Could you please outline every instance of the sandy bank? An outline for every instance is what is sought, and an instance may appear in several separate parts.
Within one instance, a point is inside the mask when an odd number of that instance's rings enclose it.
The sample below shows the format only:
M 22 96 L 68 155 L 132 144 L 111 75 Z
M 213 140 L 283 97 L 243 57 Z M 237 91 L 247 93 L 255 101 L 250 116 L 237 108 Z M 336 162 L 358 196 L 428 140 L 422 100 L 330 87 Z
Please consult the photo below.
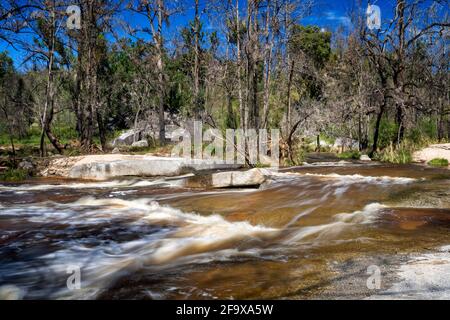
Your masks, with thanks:
M 428 147 L 414 153 L 413 158 L 414 162 L 424 162 L 426 163 L 436 158 L 442 158 L 446 159 L 450 162 L 450 143 L 446 143 L 448 144 L 441 144 L 431 145 Z

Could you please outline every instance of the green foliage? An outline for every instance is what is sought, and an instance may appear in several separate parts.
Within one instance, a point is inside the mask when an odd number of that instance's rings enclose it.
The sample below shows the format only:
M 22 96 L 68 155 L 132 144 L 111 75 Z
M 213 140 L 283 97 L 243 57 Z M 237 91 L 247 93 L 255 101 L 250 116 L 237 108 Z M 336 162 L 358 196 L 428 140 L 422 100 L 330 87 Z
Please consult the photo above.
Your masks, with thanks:
M 30 146 L 35 145 L 39 145 L 40 141 L 40 133 L 35 133 L 37 132 L 33 131 L 29 133 L 24 137 L 19 139 L 17 138 L 14 139 L 14 144 L 17 146 L 26 145 Z M 10 143 L 10 139 L 9 135 L 5 133 L 6 134 L 0 134 L 0 145 L 9 145 Z
M 258 161 L 253 167 L 256 168 L 269 168 L 270 166 L 270 164 L 264 164 Z
M 359 151 L 353 150 L 354 151 L 349 151 L 338 154 L 338 157 L 341 159 L 351 159 L 358 160 L 360 158 L 361 154 Z
M 435 158 L 428 162 L 429 165 L 439 167 L 447 167 L 449 164 L 448 160 L 443 158 Z
M 333 145 L 335 142 L 337 140 L 333 137 L 331 137 L 322 133 L 320 135 L 320 140 L 325 142 L 330 145 Z
M 195 43 L 194 38 L 195 40 L 195 35 L 196 25 L 195 20 L 191 20 L 193 21 L 189 21 L 189 27 L 183 27 L 181 31 L 181 35 L 185 44 L 189 49 L 193 49 Z M 199 28 L 198 32 L 199 36 L 199 41 L 201 44 L 204 40 L 205 34 L 203 30 L 203 24 L 200 20 L 199 23 Z
M 318 26 L 309 26 L 293 25 L 291 32 L 291 36 L 289 40 L 289 49 L 294 59 L 302 59 L 307 58 L 309 63 L 307 65 L 311 64 L 318 70 L 324 68 L 325 64 L 329 59 L 331 55 L 331 33 L 322 31 Z M 316 100 L 322 97 L 323 84 L 317 76 L 311 71 L 311 67 L 307 67 L 302 73 L 297 87 L 298 90 L 297 97 L 305 96 Z M 293 91 L 293 97 L 295 101 L 295 88 Z
M 238 118 L 237 120 L 236 113 L 234 112 L 230 113 L 232 114 L 228 113 L 226 114 L 225 121 L 225 128 L 237 128 Z
M 73 126 L 61 125 L 59 126 L 55 126 L 54 125 L 53 130 L 55 134 L 62 143 L 66 143 L 77 138 L 78 134 Z
M 290 49 L 294 52 L 300 50 L 306 54 L 310 58 L 313 60 L 317 67 L 322 68 L 326 62 L 330 58 L 331 52 L 331 32 L 322 32 L 320 28 L 316 26 L 308 26 L 294 25 L 292 28 L 292 35 L 289 41 Z
M 74 149 L 70 149 L 66 151 L 66 154 L 69 156 L 78 156 L 82 155 L 82 153 L 80 149 L 78 148 L 72 148 Z
M 423 146 L 428 144 L 432 141 L 437 139 L 438 133 L 437 123 L 434 117 L 424 118 L 419 119 L 417 124 L 408 132 L 408 139 L 414 143 L 419 146 Z
M 414 146 L 414 150 L 435 142 L 437 138 L 437 131 L 438 131 L 435 117 L 424 117 L 419 119 L 415 125 L 407 130 L 405 136 L 406 144 Z M 393 119 L 386 115 L 382 120 L 380 124 L 379 140 L 378 145 L 380 149 L 390 148 L 391 143 L 396 140 L 398 133 L 398 126 Z M 373 133 L 374 122 L 373 120 L 371 125 Z M 386 152 L 390 154 L 390 151 Z
M 414 144 L 406 140 L 399 145 L 401 146 L 396 147 L 391 143 L 388 147 L 383 150 L 378 154 L 377 154 L 375 158 L 383 162 L 387 162 L 397 164 L 404 164 L 411 163 L 413 159 L 412 155 L 415 150 Z
M 247 25 L 245 19 L 241 19 L 239 22 L 239 25 L 237 25 L 237 22 L 235 18 L 230 18 L 232 19 L 227 19 L 226 23 L 229 41 L 232 44 L 236 44 L 238 39 L 237 26 L 239 26 L 239 38 L 242 44 L 247 30 Z
M 39 146 L 40 142 L 41 130 L 38 126 L 31 125 L 28 129 L 26 133 L 23 137 L 14 137 L 14 143 L 17 147 L 30 146 Z M 72 127 L 66 125 L 60 124 L 62 125 L 54 125 L 52 128 L 55 135 L 59 138 L 60 142 L 64 144 L 69 142 L 77 138 L 77 134 L 76 130 Z M 0 133 L 0 145 L 10 145 L 10 138 L 8 134 L 4 133 Z
M 26 170 L 20 169 L 9 169 L 2 173 L 0 173 L 0 181 L 20 181 L 24 180 L 28 178 L 28 174 Z
M 388 117 L 384 117 L 380 123 L 379 140 L 378 144 L 380 149 L 383 149 L 387 147 L 396 139 L 398 132 L 398 126 L 395 122 L 395 121 L 388 119 Z
M 302 165 L 305 160 L 308 152 L 310 152 L 313 150 L 310 150 L 308 145 L 304 143 L 300 143 L 302 144 L 298 144 L 294 145 L 292 157 L 292 161 L 289 159 L 284 159 L 285 163 L 285 165 L 289 166 Z
M 10 74 L 14 72 L 13 60 L 9 57 L 8 52 L 4 51 L 2 52 L 0 52 L 0 82 L 4 78 L 6 74 Z
M 176 59 L 171 59 L 166 61 L 166 69 L 168 74 L 170 74 L 171 81 L 168 85 L 165 104 L 168 111 L 172 113 L 177 113 L 182 112 L 186 114 L 190 114 L 189 102 L 192 101 L 192 93 L 189 86 L 191 81 L 188 75 L 188 67 L 183 60 L 183 58 Z
M 141 155 L 145 154 L 149 154 L 149 153 L 157 155 L 170 155 L 173 146 L 169 144 L 168 145 L 162 146 L 157 146 L 151 145 L 147 147 L 140 147 L 124 146 L 120 146 L 119 148 L 120 152 L 125 153 Z

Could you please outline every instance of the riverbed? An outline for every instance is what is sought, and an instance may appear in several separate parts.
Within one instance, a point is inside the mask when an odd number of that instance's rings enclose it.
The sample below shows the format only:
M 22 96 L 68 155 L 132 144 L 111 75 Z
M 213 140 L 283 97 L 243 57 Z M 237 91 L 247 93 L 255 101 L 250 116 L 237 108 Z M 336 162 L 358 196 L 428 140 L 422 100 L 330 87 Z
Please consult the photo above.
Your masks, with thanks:
M 444 280 L 434 286 L 406 284 L 411 278 L 410 270 L 419 278 L 422 271 L 433 281 L 450 278 L 450 262 L 446 265 L 450 241 L 450 173 L 448 169 L 438 169 L 417 165 L 397 165 L 330 162 L 278 170 L 271 181 L 258 188 L 228 189 L 188 188 L 183 185 L 184 178 L 156 179 L 133 178 L 95 182 L 48 178 L 38 178 L 20 183 L 0 183 L 0 295 L 23 299 L 339 299 L 390 298 L 438 298 L 450 293 L 450 287 Z M 73 269 L 80 268 L 80 289 L 68 288 L 67 281 Z M 380 270 L 381 284 L 375 288 L 367 284 L 374 266 Z M 417 266 L 417 261 L 424 261 L 430 254 L 433 260 L 429 263 Z M 433 263 L 442 267 L 429 269 Z

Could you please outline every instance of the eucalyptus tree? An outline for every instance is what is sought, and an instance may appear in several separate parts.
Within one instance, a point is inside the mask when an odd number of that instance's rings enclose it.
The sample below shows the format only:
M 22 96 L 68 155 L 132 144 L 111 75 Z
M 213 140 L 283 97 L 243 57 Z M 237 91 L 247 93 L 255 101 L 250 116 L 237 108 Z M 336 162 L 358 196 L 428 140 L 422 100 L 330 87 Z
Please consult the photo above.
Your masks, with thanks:
M 52 122 L 55 114 L 56 102 L 59 79 L 59 74 L 67 60 L 63 36 L 66 12 L 66 2 L 58 0 L 34 0 L 29 2 L 30 7 L 26 10 L 21 12 L 21 17 L 25 22 L 24 27 L 20 31 L 31 35 L 32 41 L 25 39 L 17 39 L 17 44 L 27 53 L 26 60 L 33 60 L 43 62 L 46 71 L 45 80 L 44 98 L 43 106 L 38 106 L 41 127 L 40 146 L 41 157 L 46 155 L 45 144 L 45 137 L 47 137 L 55 149 L 61 154 L 66 146 L 60 143 L 57 137 L 53 134 L 52 127 Z
M 397 0 L 393 10 L 393 18 L 382 25 L 381 29 L 370 30 L 363 26 L 360 31 L 362 40 L 365 45 L 366 54 L 375 67 L 380 79 L 381 91 L 383 98 L 376 119 L 372 149 L 371 154 L 377 151 L 380 126 L 383 115 L 387 112 L 391 104 L 395 110 L 395 121 L 398 129 L 394 141 L 398 146 L 403 139 L 408 125 L 406 119 L 407 115 L 411 113 L 413 109 L 424 104 L 416 90 L 417 83 L 407 76 L 415 62 L 414 57 L 415 48 L 421 43 L 426 44 L 427 48 L 432 48 L 434 43 L 450 26 L 448 18 L 448 1 L 433 1 L 429 3 L 419 0 Z
M 152 41 L 155 51 L 155 66 L 158 74 L 157 87 L 158 103 L 159 133 L 159 140 L 160 144 L 164 145 L 166 141 L 165 138 L 165 108 L 166 86 L 167 82 L 166 77 L 164 58 L 165 54 L 164 28 L 168 26 L 170 17 L 175 14 L 180 12 L 182 8 L 181 4 L 177 1 L 153 0 L 138 0 L 128 2 L 128 8 L 132 11 L 145 17 L 147 23 L 145 27 L 141 28 L 136 31 L 149 35 Z

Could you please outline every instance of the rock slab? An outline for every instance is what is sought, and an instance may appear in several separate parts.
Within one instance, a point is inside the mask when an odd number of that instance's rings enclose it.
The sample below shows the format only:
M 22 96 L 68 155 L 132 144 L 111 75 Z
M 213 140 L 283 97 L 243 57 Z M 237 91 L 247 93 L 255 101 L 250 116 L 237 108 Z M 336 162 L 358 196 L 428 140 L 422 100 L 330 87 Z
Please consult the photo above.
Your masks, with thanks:
M 105 155 L 94 155 L 70 158 L 58 159 L 50 163 L 46 169 L 41 174 L 47 176 L 56 175 L 64 177 L 79 179 L 101 180 L 105 180 L 117 177 L 136 176 L 144 176 L 148 177 L 159 176 L 175 176 L 188 173 L 205 170 L 212 170 L 235 169 L 241 167 L 240 165 L 231 164 L 227 164 L 223 161 L 215 160 L 202 160 L 181 158 L 159 157 L 148 155 L 134 155 L 109 154 Z
M 212 174 L 212 187 L 217 188 L 242 187 L 258 186 L 265 182 L 269 174 L 267 170 L 256 168 L 245 171 L 235 171 L 221 172 Z

